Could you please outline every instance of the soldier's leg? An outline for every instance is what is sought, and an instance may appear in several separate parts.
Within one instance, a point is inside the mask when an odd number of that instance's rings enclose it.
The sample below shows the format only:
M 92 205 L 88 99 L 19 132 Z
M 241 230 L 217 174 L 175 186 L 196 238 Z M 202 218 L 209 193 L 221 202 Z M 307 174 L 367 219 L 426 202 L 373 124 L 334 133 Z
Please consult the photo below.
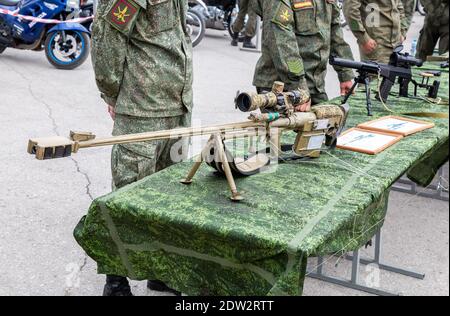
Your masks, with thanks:
M 427 16 L 422 30 L 421 30 L 419 38 L 417 48 L 418 46 L 416 57 L 421 59 L 425 61 L 427 57 L 433 55 L 434 50 L 438 42 L 439 38 L 439 30 L 435 28 L 432 21 L 430 16 Z
M 245 27 L 245 36 L 252 38 L 256 35 L 257 20 L 257 16 L 255 12 L 250 8 L 248 12 L 248 18 L 247 23 Z
M 136 144 L 118 145 L 114 146 L 112 152 L 111 163 L 113 183 L 113 188 L 118 189 L 139 180 L 156 172 L 157 170 L 156 165 L 162 151 L 165 147 L 166 141 L 149 142 Z M 150 131 L 171 129 L 177 127 L 170 119 L 160 118 L 142 118 L 119 115 L 116 116 L 113 133 L 115 135 L 120 135 Z M 128 281 L 125 277 L 117 276 L 107 276 L 107 282 L 105 286 L 104 294 L 110 296 L 119 296 L 131 294 Z M 162 282 L 155 281 L 159 286 L 155 290 L 170 291 Z
M 241 0 L 239 4 L 239 12 L 237 17 L 235 21 L 232 26 L 232 30 L 236 33 L 240 33 L 244 28 L 245 24 L 245 19 L 247 15 L 248 11 L 248 8 L 249 0 Z
M 155 173 L 156 167 L 156 159 L 144 156 L 132 151 L 121 145 L 115 145 L 113 148 L 111 158 L 111 164 L 113 184 L 113 189 L 116 190 L 142 179 L 145 177 Z M 157 146 L 154 146 L 154 151 L 157 151 Z
M 448 24 L 442 27 L 441 36 L 439 40 L 439 54 L 442 55 L 449 52 L 449 31 Z
M 257 16 L 255 12 L 250 8 L 249 11 L 247 23 L 245 29 L 245 36 L 243 44 L 244 49 L 245 48 L 256 49 L 256 46 L 252 41 L 256 33 L 257 23 Z
M 442 17 L 440 29 L 439 50 L 439 54 L 442 55 L 448 52 L 449 52 L 449 13 L 448 6 L 447 6 L 443 17 Z
M 364 61 L 372 61 L 385 64 L 389 63 L 390 57 L 391 56 L 393 52 L 393 48 L 378 44 L 377 48 L 370 54 L 365 54 L 360 47 L 361 60 Z
M 189 138 L 184 138 L 182 139 L 173 139 L 165 141 L 165 142 L 158 154 L 156 161 L 156 170 L 157 172 L 169 167 L 175 164 L 186 160 L 188 156 L 189 150 Z M 191 114 L 189 113 L 179 117 L 170 118 L 168 123 L 171 129 L 191 126 Z

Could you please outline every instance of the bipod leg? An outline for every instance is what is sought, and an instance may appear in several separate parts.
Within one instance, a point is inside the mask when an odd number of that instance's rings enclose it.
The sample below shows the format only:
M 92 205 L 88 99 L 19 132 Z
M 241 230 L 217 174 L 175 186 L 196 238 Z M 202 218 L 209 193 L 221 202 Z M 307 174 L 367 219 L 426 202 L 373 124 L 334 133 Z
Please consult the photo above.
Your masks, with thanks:
M 231 193 L 231 200 L 237 202 L 242 201 L 243 197 L 239 194 L 229 163 L 224 147 L 222 138 L 220 134 L 215 134 L 214 136 L 216 152 L 218 159 L 217 161 L 221 161 L 227 180 Z
M 206 145 L 199 156 L 198 157 L 186 178 L 180 181 L 183 184 L 188 185 L 192 184 L 192 180 L 202 164 L 204 160 L 204 158 L 209 153 L 205 152 L 209 149 L 209 145 L 214 141 L 214 136 L 211 136 Z
M 372 111 L 372 106 L 370 88 L 370 78 L 368 77 L 366 77 L 364 81 L 365 87 L 366 98 L 367 106 L 367 110 L 368 116 L 373 116 Z

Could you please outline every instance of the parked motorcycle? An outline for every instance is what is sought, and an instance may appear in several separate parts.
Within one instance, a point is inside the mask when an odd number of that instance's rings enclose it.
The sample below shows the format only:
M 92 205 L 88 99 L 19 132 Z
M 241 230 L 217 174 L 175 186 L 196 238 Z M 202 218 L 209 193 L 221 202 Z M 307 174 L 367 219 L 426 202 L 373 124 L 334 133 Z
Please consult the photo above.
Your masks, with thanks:
M 193 45 L 195 46 L 199 44 L 204 37 L 206 29 L 212 29 L 224 31 L 228 31 L 231 37 L 233 33 L 231 27 L 239 12 L 238 5 L 236 0 L 208 0 L 204 1 L 200 0 L 189 0 L 189 4 L 190 8 L 188 12 L 188 27 L 191 27 L 191 30 L 197 28 L 200 29 L 192 33 L 196 34 L 193 40 Z
M 88 18 L 93 15 L 94 8 L 92 0 L 0 0 L 0 53 L 9 48 L 39 51 L 45 50 L 48 61 L 58 69 L 73 69 L 83 64 L 89 55 L 90 47 L 90 29 L 92 20 Z M 76 22 L 63 22 L 77 18 Z

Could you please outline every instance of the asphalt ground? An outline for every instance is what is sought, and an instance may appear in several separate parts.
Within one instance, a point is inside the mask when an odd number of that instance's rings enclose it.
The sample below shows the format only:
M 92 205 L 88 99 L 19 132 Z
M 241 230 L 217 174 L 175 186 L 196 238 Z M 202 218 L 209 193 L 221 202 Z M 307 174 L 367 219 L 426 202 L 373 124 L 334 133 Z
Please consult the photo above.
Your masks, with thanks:
M 111 191 L 110 148 L 87 150 L 71 158 L 41 162 L 25 154 L 28 138 L 56 135 L 68 136 L 70 130 L 92 131 L 99 136 L 110 136 L 113 124 L 96 89 L 91 63 L 87 62 L 81 67 L 72 71 L 58 71 L 48 63 L 43 53 L 7 49 L 0 57 L 0 135 L 1 139 L 0 158 L 0 295 L 100 295 L 104 284 L 104 276 L 97 275 L 95 263 L 85 255 L 72 236 L 73 228 L 87 211 L 93 198 L 106 194 Z M 395 192 L 391 195 L 389 211 L 384 229 L 383 256 L 386 262 L 425 273 L 427 277 L 423 281 L 362 267 L 362 281 L 405 295 L 449 295 L 449 204 L 445 202 Z M 226 33 L 208 30 L 206 39 L 194 50 L 195 66 L 195 101 L 194 124 L 215 124 L 245 119 L 245 115 L 234 110 L 233 101 L 236 91 L 252 90 L 253 70 L 259 55 L 255 53 L 244 52 L 230 46 Z M 305 285 L 305 295 L 365 295 L 365 293 L 351 290 L 307 278 Z M 325 270 L 335 275 L 350 276 L 349 263 L 335 258 L 328 258 Z M 337 75 L 331 70 L 327 79 L 327 88 L 331 97 L 339 95 Z M 424 18 L 416 16 L 406 45 L 408 49 L 412 39 L 417 37 Z M 131 282 L 135 295 L 161 295 L 146 290 L 145 282 Z M 345 35 L 358 57 L 356 42 L 347 28 Z M 448 166 L 442 183 L 448 187 Z M 316 263 L 311 259 L 311 268 Z M 368 254 L 374 249 L 367 249 Z

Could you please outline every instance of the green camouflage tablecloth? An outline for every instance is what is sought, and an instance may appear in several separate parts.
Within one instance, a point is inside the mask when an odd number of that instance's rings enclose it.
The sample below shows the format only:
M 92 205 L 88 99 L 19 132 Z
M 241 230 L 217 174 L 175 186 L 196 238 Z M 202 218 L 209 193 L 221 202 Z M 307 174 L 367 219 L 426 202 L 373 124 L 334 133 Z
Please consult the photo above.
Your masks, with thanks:
M 202 167 L 191 186 L 180 185 L 179 180 L 185 177 L 192 164 L 182 163 L 94 201 L 88 213 L 75 229 L 75 238 L 91 258 L 97 262 L 99 274 L 123 275 L 135 280 L 160 279 L 171 287 L 191 295 L 301 295 L 306 271 L 307 257 L 355 250 L 367 242 L 382 225 L 385 217 L 390 186 L 407 171 L 417 169 L 410 177 L 425 185 L 436 171 L 448 158 L 448 119 L 432 118 L 435 128 L 410 136 L 376 156 L 372 156 L 341 150 L 326 152 L 318 159 L 309 161 L 295 161 L 278 165 L 275 172 L 237 179 L 237 185 L 246 199 L 238 204 L 230 202 L 226 180 L 207 166 Z M 397 112 L 448 112 L 448 106 L 436 105 L 420 100 L 390 98 L 389 106 Z M 347 127 L 352 127 L 367 120 L 364 96 L 360 93 L 349 102 L 352 108 Z M 373 109 L 377 117 L 391 115 L 375 100 Z M 445 73 L 443 89 L 448 98 L 448 73 Z

